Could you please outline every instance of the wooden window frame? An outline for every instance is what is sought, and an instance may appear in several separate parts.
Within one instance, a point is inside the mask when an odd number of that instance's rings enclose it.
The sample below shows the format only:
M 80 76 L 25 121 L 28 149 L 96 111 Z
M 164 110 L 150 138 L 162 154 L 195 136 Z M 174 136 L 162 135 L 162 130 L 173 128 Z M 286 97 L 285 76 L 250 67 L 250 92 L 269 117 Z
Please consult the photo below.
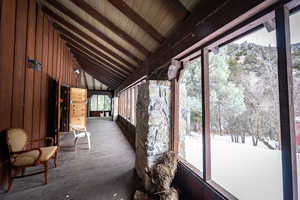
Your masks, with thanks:
M 201 47 L 195 48 L 188 54 L 179 59 L 179 65 L 183 65 L 182 63 L 201 56 L 202 107 L 203 119 L 203 131 L 202 135 L 203 139 L 203 177 L 199 176 L 201 180 L 207 183 L 218 191 L 224 199 L 234 200 L 238 199 L 221 186 L 211 179 L 211 164 L 210 123 L 209 80 L 209 63 L 208 54 L 210 47 L 223 45 L 256 30 L 261 27 L 262 20 L 271 17 L 275 17 L 276 27 L 276 33 L 278 58 L 278 71 L 280 118 L 280 135 L 282 143 L 281 147 L 283 194 L 283 200 L 298 200 L 297 174 L 294 117 L 294 109 L 292 89 L 292 70 L 291 66 L 290 33 L 289 19 L 291 12 L 300 7 L 300 2 L 295 1 L 281 1 L 243 22 L 232 29 L 228 32 L 221 34 Z M 178 153 L 179 137 L 179 87 L 178 78 L 171 80 L 171 95 L 172 99 L 171 103 L 172 111 L 172 150 Z M 184 162 L 182 163 L 198 174 L 194 169 Z M 182 68 L 182 66 L 177 67 Z

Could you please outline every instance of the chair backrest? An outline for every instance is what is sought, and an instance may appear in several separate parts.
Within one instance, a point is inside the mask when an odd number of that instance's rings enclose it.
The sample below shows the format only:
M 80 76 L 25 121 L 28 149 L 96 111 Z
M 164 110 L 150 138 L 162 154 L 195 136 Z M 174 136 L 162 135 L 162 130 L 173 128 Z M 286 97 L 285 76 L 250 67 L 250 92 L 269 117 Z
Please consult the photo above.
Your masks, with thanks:
M 86 127 L 81 125 L 77 125 L 71 124 L 69 126 L 71 131 L 75 130 L 76 131 L 86 131 Z
M 27 135 L 25 131 L 25 130 L 17 128 L 10 128 L 12 129 L 8 129 L 6 133 L 7 145 L 8 143 L 10 152 L 15 152 L 24 150 L 27 143 L 28 137 L 27 139 Z

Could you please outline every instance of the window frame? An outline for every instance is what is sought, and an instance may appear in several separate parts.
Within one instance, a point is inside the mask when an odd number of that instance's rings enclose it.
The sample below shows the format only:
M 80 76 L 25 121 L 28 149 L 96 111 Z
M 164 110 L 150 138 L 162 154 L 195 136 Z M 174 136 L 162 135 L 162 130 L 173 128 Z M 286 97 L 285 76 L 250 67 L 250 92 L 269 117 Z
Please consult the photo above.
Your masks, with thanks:
M 189 61 L 201 56 L 201 64 L 202 110 L 203 120 L 202 124 L 203 128 L 202 134 L 203 150 L 202 148 L 203 158 L 203 174 L 194 168 L 182 158 L 180 158 L 181 163 L 192 170 L 200 179 L 210 185 L 226 199 L 232 200 L 237 198 L 217 183 L 211 179 L 211 152 L 210 129 L 209 70 L 209 62 L 208 53 L 212 47 L 225 45 L 262 27 L 262 22 L 275 17 L 278 60 L 279 104 L 280 120 L 280 133 L 281 141 L 285 141 L 281 145 L 283 193 L 283 200 L 298 200 L 297 173 L 295 145 L 295 137 L 294 116 L 291 115 L 294 106 L 291 100 L 292 96 L 291 80 L 292 82 L 291 73 L 292 70 L 289 63 L 290 56 L 289 43 L 290 32 L 289 19 L 290 14 L 300 9 L 300 1 L 293 0 L 287 3 L 282 1 L 277 3 L 236 26 L 229 31 L 223 33 L 212 40 L 201 46 L 193 49 L 187 54 L 178 58 L 177 66 L 180 70 L 184 68 L 184 62 Z M 172 113 L 172 150 L 178 153 L 179 137 L 179 80 L 176 78 L 171 81 Z

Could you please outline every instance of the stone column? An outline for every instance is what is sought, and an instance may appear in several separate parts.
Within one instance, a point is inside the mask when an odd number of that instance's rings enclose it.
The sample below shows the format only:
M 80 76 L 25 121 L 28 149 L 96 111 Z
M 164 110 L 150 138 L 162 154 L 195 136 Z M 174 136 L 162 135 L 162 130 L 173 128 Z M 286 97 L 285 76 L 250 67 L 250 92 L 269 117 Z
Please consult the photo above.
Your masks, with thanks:
M 139 177 L 144 181 L 146 190 L 148 188 L 149 182 L 148 177 L 145 173 L 145 168 L 147 167 L 151 168 L 161 158 L 162 154 L 170 150 L 171 134 L 171 94 L 171 85 L 169 81 L 158 81 L 150 80 L 139 86 L 136 115 L 137 122 L 136 125 L 136 170 Z

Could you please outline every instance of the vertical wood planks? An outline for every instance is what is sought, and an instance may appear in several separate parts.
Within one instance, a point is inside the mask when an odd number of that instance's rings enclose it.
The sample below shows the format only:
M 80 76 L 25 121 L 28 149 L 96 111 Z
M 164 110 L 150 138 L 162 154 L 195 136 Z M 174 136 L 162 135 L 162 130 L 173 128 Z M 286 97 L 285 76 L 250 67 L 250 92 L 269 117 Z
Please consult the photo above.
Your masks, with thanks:
M 15 26 L 16 4 L 16 0 L 3 0 L 2 5 L 1 17 L 0 40 L 1 47 L 0 52 L 0 116 L 5 116 L 0 121 L 0 131 L 2 131 L 6 128 L 11 126 L 11 110 L 12 100 L 13 76 L 14 54 L 14 47 L 15 37 L 14 39 L 15 31 Z
M 27 25 L 28 5 L 28 0 L 17 0 L 16 20 L 15 37 L 15 51 L 14 55 L 13 78 L 13 87 L 12 92 L 13 92 L 12 105 L 12 114 L 11 123 L 12 121 L 11 127 L 19 127 L 23 128 L 23 119 L 24 87 L 25 78 L 26 52 Z M 14 87 L 16 84 L 19 87 Z
M 33 98 L 34 78 L 34 74 L 33 70 L 28 68 L 26 63 L 25 65 L 26 69 L 25 70 L 25 86 L 24 96 L 25 94 L 24 101 L 24 128 L 30 139 L 32 135 L 32 131 L 33 109 Z M 27 37 L 27 49 L 26 58 L 29 58 L 34 59 L 35 57 L 35 50 L 36 18 L 36 4 L 35 0 L 29 0 L 28 18 Z

